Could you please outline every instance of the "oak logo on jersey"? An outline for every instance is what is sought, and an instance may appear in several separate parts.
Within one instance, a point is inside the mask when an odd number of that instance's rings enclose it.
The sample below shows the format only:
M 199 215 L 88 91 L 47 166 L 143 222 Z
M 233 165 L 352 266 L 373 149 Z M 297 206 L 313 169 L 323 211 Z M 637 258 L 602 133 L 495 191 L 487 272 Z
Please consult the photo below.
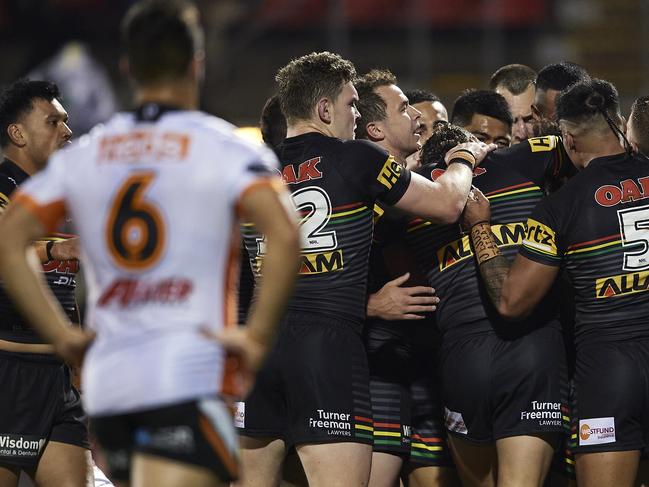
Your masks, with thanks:
M 388 189 L 391 189 L 397 181 L 401 174 L 402 169 L 400 165 L 396 162 L 392 156 L 389 156 L 385 162 L 377 178 L 377 182 L 378 181 Z
M 524 245 L 545 254 L 555 256 L 559 255 L 557 250 L 555 233 L 549 226 L 530 218 L 527 223 L 527 231 L 525 239 L 523 242 Z
M 461 261 L 474 256 L 469 241 L 469 236 L 465 235 L 460 239 L 452 242 L 437 250 L 437 256 L 441 272 Z M 520 222 L 494 225 L 491 228 L 495 238 L 496 242 L 499 247 L 506 247 L 514 245 L 520 245 L 525 237 L 526 233 L 526 228 L 524 223 Z
M 553 150 L 556 147 L 558 138 L 555 136 L 544 136 L 540 137 L 536 137 L 528 139 L 528 141 L 530 148 L 533 153 L 538 152 L 545 152 Z
M 300 163 L 296 172 L 294 165 L 287 165 L 282 171 L 282 178 L 286 184 L 295 184 L 310 180 L 319 179 L 323 177 L 323 173 L 316 167 L 321 161 L 321 157 L 317 157 Z
M 649 291 L 649 271 L 639 272 L 613 276 L 597 279 L 595 285 L 596 298 L 607 298 Z
M 594 196 L 595 200 L 600 206 L 609 207 L 622 203 L 640 200 L 649 197 L 649 177 L 638 178 L 637 182 L 632 179 L 627 179 L 615 185 L 604 185 L 599 187 L 595 192 Z

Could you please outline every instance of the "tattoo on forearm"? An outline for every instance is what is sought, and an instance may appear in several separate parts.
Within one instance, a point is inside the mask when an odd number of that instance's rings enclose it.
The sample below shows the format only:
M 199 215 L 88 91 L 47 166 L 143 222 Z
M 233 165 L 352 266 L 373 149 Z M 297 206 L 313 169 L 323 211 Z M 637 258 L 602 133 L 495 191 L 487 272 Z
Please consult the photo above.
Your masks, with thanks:
M 499 255 L 479 265 L 481 275 L 487 291 L 492 302 L 496 307 L 499 304 L 501 297 L 503 285 L 506 277 L 507 277 L 510 265 L 506 258 L 501 255 Z
M 501 297 L 504 281 L 508 274 L 509 268 L 509 263 L 500 253 L 488 222 L 482 222 L 473 226 L 471 230 L 471 240 L 474 247 L 474 251 L 480 270 L 482 278 L 490 298 L 495 306 L 498 306 Z

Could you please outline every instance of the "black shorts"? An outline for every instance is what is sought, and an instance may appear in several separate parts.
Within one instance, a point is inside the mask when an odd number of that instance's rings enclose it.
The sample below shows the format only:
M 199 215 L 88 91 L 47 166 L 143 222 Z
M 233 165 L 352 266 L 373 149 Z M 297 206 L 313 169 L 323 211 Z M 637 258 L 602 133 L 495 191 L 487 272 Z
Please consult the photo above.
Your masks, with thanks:
M 572 415 L 573 419 L 572 449 L 576 454 L 594 452 L 633 450 L 647 451 L 649 444 L 649 340 L 635 340 L 631 341 L 605 342 L 579 345 L 577 351 Z
M 442 467 L 453 466 L 447 446 L 438 380 L 436 370 L 437 340 L 434 322 L 370 322 L 363 333 L 367 348 L 370 371 L 370 388 L 374 425 L 374 451 L 397 455 L 418 466 L 431 466 Z
M 447 430 L 461 438 L 478 443 L 491 443 L 501 438 L 551 432 L 561 433 L 569 429 L 568 405 L 568 388 L 565 353 L 561 332 L 553 327 L 546 326 L 514 340 L 504 340 L 491 333 L 468 337 L 443 346 L 441 353 L 441 368 L 446 424 Z
M 232 423 L 232 415 L 230 409 L 216 396 L 132 413 L 117 415 L 92 417 L 91 422 L 93 431 L 105 456 L 110 471 L 109 478 L 126 482 L 129 478 L 132 453 L 139 452 L 170 459 L 179 462 L 198 466 L 211 470 L 224 482 L 236 480 L 238 473 L 238 439 Z
M 79 393 L 71 383 L 69 368 L 58 359 L 50 355 L 19 353 L 0 351 L 0 465 L 24 468 L 35 468 L 48 440 L 89 448 L 87 425 L 87 418 L 81 406 Z
M 238 404 L 235 424 L 245 436 L 283 439 L 288 447 L 306 443 L 349 442 L 372 444 L 373 423 L 369 394 L 369 378 L 366 354 L 360 336 L 349 323 L 336 321 L 327 317 L 298 313 L 289 313 L 283 322 L 276 342 L 258 376 L 252 392 L 244 402 Z

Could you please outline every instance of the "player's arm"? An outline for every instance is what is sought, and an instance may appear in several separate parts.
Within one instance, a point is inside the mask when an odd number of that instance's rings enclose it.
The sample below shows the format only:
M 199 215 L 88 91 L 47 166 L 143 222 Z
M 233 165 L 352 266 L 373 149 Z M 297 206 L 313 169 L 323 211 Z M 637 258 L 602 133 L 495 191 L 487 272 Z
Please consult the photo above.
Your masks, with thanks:
M 434 181 L 430 181 L 420 175 L 413 173 L 410 183 L 405 193 L 395 206 L 403 210 L 435 223 L 447 224 L 456 222 L 460 216 L 465 205 L 472 181 L 474 168 L 481 162 L 488 153 L 496 148 L 495 144 L 486 145 L 480 142 L 468 142 L 457 146 L 449 151 L 446 157 L 448 168 L 443 175 Z
M 504 318 L 513 320 L 523 318 L 532 312 L 554 283 L 559 270 L 558 266 L 547 265 L 533 261 L 519 254 L 511 265 L 505 257 L 500 254 L 489 222 L 490 218 L 489 203 L 486 197 L 478 190 L 474 188 L 473 193 L 474 197 L 470 197 L 464 213 L 465 226 L 471 229 L 470 236 L 475 255 L 486 290 L 493 304 Z
M 46 284 L 41 271 L 39 260 L 31 244 L 35 240 L 43 236 L 46 230 L 40 219 L 25 206 L 19 203 L 12 203 L 0 220 L 0 233 L 3 237 L 0 241 L 0 274 L 6 290 L 16 305 L 31 324 L 46 340 L 54 345 L 55 351 L 67 361 L 74 363 L 79 362 L 92 337 L 70 326 L 68 318 Z

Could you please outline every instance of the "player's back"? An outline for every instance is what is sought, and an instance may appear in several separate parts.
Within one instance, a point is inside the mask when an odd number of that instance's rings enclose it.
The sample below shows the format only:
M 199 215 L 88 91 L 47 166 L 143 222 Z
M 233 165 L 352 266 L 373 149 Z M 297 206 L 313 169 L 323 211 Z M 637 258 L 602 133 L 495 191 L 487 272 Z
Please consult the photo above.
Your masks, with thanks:
M 87 405 L 91 414 L 112 413 L 167 403 L 216 391 L 223 374 L 223 356 L 216 344 L 202 335 L 202 328 L 214 330 L 236 321 L 234 276 L 238 241 L 232 230 L 236 222 L 236 206 L 241 193 L 261 175 L 269 174 L 274 159 L 270 152 L 237 139 L 228 123 L 199 112 L 169 110 L 149 104 L 135 113 L 120 114 L 53 158 L 49 170 L 64 189 L 66 207 L 76 223 L 82 244 L 89 292 L 88 326 L 97 331 L 97 337 L 86 358 L 85 377 Z
M 562 265 L 567 271 L 575 290 L 576 318 L 576 338 L 578 344 L 590 340 L 625 340 L 649 337 L 647 318 L 649 311 L 649 225 L 649 161 L 644 157 L 619 154 L 595 159 L 556 194 L 550 196 L 537 207 L 528 223 L 528 232 L 521 253 L 531 259 L 554 265 Z

